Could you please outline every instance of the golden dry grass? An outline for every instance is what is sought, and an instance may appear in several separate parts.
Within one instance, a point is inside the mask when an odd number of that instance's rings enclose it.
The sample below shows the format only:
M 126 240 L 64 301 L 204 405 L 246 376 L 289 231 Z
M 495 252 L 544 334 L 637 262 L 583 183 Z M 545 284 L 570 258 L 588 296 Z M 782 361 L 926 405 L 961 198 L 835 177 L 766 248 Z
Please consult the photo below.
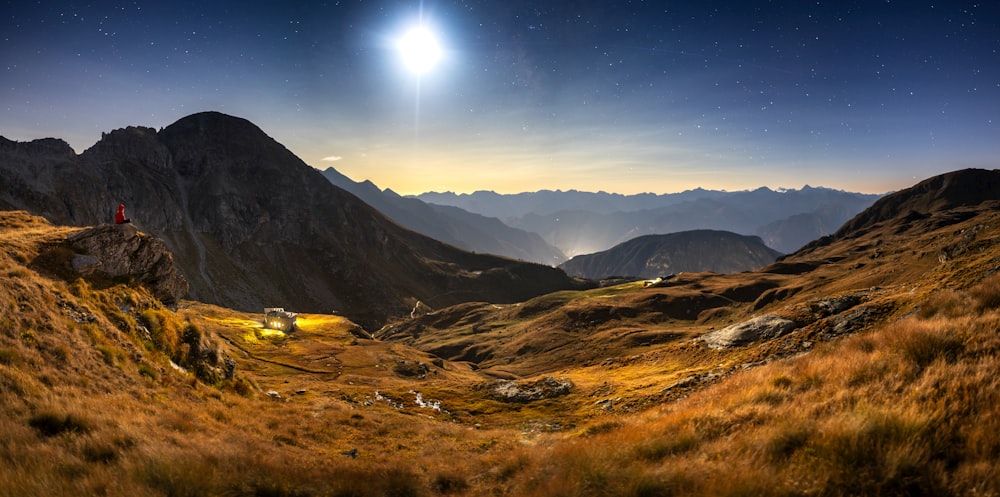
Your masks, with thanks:
M 14 213 L 0 216 L 0 459 L 0 496 L 47 495 L 435 496 L 440 495 L 579 496 L 760 495 L 1000 495 L 1000 335 L 1000 276 L 982 277 L 996 251 L 989 247 L 975 254 L 974 266 L 922 267 L 912 284 L 894 283 L 867 303 L 890 302 L 888 317 L 844 338 L 817 339 L 831 324 L 822 319 L 784 342 L 715 352 L 686 339 L 748 311 L 742 304 L 717 321 L 659 323 L 681 328 L 685 341 L 615 348 L 614 360 L 574 366 L 563 361 L 545 373 L 569 379 L 576 385 L 568 396 L 521 404 L 503 403 L 488 395 L 493 379 L 467 364 L 448 362 L 402 344 L 359 338 L 352 323 L 338 316 L 304 315 L 299 331 L 284 336 L 262 332 L 259 315 L 188 302 L 176 313 L 163 308 L 141 287 L 122 285 L 98 288 L 79 278 L 66 280 L 35 263 L 43 245 L 55 243 L 69 231 Z M 237 379 L 210 386 L 171 367 L 187 325 L 218 340 L 238 362 Z M 824 280 L 847 293 L 889 269 L 873 268 L 871 273 Z M 584 295 L 592 302 L 634 297 L 639 288 L 622 287 Z M 787 302 L 789 315 L 808 307 L 811 299 L 804 292 Z M 700 282 L 705 290 L 721 292 L 733 276 Z M 442 411 L 417 406 L 415 393 L 441 402 Z M 565 305 L 575 297 L 564 293 L 538 305 Z M 692 377 L 713 378 L 687 387 L 668 388 Z M 625 322 L 595 330 L 610 337 Z M 611 398 L 614 410 L 596 404 Z M 817 342 L 809 348 L 798 347 L 806 339 Z

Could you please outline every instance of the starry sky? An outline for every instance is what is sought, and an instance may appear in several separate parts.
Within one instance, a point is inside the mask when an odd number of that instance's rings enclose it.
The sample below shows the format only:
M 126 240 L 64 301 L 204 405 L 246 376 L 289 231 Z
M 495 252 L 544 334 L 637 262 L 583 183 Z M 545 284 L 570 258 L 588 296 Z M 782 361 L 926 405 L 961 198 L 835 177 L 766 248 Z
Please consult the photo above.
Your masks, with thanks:
M 698 187 L 729 190 L 813 186 L 877 193 L 904 188 L 926 177 L 965 167 L 1000 168 L 1000 3 L 991 1 L 921 0 L 539 1 L 535 0 L 273 1 L 76 2 L 7 0 L 0 19 L 0 136 L 21 141 L 44 137 L 64 138 L 78 153 L 94 144 L 103 132 L 133 124 L 161 128 L 186 115 L 211 109 L 249 119 L 313 167 L 333 167 L 357 181 L 367 179 L 399 193 L 490 190 L 507 193 L 546 189 L 668 193 Z M 410 70 L 400 57 L 399 42 L 410 28 L 420 25 L 434 36 L 440 48 L 440 61 L 421 74 Z

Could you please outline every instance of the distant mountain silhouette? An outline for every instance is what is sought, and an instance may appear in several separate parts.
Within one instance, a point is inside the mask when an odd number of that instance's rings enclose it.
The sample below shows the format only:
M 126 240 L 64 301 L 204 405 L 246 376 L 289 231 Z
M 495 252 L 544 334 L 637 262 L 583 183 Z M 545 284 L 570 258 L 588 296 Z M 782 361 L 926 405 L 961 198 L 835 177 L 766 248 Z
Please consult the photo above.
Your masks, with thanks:
M 593 192 L 550 190 L 512 194 L 500 194 L 490 191 L 479 191 L 469 194 L 456 194 L 452 192 L 429 192 L 415 196 L 429 203 L 456 206 L 468 211 L 499 218 L 503 220 L 519 218 L 531 214 L 546 216 L 558 212 L 579 210 L 603 214 L 647 210 L 692 200 L 725 196 L 728 192 L 707 190 L 700 188 L 679 193 L 659 195 L 650 193 L 627 195 L 603 192 Z
M 538 234 L 507 226 L 498 219 L 472 213 L 456 207 L 428 204 L 415 198 L 401 196 L 390 190 L 382 190 L 370 181 L 356 182 L 331 167 L 321 173 L 333 184 L 351 193 L 390 218 L 407 228 L 463 249 L 483 253 L 487 253 L 549 265 L 557 265 L 567 259 L 560 251 L 547 243 Z
M 701 272 L 734 273 L 756 269 L 774 262 L 781 254 L 765 245 L 759 237 L 738 235 L 730 232 L 711 230 L 696 230 L 670 234 L 640 236 L 599 253 L 577 256 L 560 265 L 568 274 L 598 280 L 616 276 L 652 278 L 683 272 Z
M 547 191 L 509 195 L 484 192 L 462 195 L 447 193 L 426 193 L 416 197 L 431 203 L 457 206 L 472 212 L 498 217 L 511 226 L 537 233 L 568 256 L 597 252 L 641 235 L 705 229 L 724 230 L 746 235 L 759 235 L 770 247 L 782 252 L 791 252 L 817 237 L 832 233 L 844 222 L 873 203 L 880 196 L 804 186 L 801 190 L 771 190 L 763 187 L 752 191 L 728 192 L 699 189 L 673 194 L 618 195 L 601 192 L 596 193 Z
M 62 141 L 49 139 L 23 143 L 0 139 L 0 202 L 4 208 L 24 209 L 60 224 L 93 225 L 110 222 L 115 207 L 122 201 L 136 226 L 163 239 L 189 282 L 193 299 L 256 312 L 265 306 L 279 306 L 302 312 L 341 312 L 366 327 L 377 327 L 391 317 L 406 314 L 418 301 L 433 308 L 472 300 L 512 302 L 553 291 L 581 286 L 558 269 L 487 255 L 470 253 L 403 228 L 351 194 L 335 186 L 249 121 L 212 111 L 186 117 L 160 131 L 132 126 L 105 134 L 99 142 L 78 156 Z

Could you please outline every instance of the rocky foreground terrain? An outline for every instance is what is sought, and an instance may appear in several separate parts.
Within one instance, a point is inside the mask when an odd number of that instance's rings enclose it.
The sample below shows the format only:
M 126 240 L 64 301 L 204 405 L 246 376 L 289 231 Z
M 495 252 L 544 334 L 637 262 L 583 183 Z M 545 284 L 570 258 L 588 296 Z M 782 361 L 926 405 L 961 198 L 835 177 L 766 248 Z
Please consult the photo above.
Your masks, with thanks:
M 24 212 L 0 213 L 0 434 L 0 491 L 5 495 L 547 495 L 989 495 L 999 492 L 1000 346 L 1000 194 L 996 171 L 966 170 L 931 179 L 880 201 L 835 233 L 756 271 L 735 274 L 691 273 L 588 290 L 560 291 L 510 304 L 472 302 L 441 309 L 417 308 L 372 335 L 344 316 L 300 313 L 297 330 L 288 334 L 262 328 L 262 315 L 184 299 L 168 307 L 178 280 L 148 234 L 130 229 L 61 227 Z M 81 243 L 97 235 L 118 246 Z

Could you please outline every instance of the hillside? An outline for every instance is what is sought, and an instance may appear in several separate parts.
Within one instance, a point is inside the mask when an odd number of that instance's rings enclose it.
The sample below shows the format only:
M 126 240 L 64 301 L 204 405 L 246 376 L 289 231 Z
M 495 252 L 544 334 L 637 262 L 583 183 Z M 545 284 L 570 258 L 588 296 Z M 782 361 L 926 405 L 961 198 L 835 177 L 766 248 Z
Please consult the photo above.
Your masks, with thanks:
M 565 260 L 565 256 L 557 249 L 547 244 L 539 235 L 507 226 L 497 219 L 476 214 L 454 207 L 427 204 L 418 199 L 400 196 L 390 190 L 382 190 L 369 181 L 355 182 L 331 167 L 321 172 L 331 183 L 355 195 L 366 203 L 405 227 L 435 239 L 469 251 L 499 255 L 506 257 L 549 265 L 557 265 Z
M 697 230 L 663 235 L 647 235 L 638 237 L 599 253 L 577 256 L 558 266 L 570 275 L 596 280 L 619 276 L 649 278 L 671 275 L 682 272 L 706 272 L 729 273 L 752 270 L 771 263 L 781 255 L 764 244 L 759 237 L 744 236 L 729 232 L 709 230 Z
M 305 312 L 339 312 L 374 330 L 390 318 L 405 315 L 418 303 L 435 308 L 471 300 L 512 302 L 561 289 L 581 288 L 581 283 L 552 268 L 489 255 L 470 253 L 407 230 L 333 184 L 247 120 L 208 111 L 187 117 L 160 131 L 135 126 L 113 131 L 78 156 L 61 140 L 43 140 L 25 143 L 0 140 L 0 201 L 7 207 L 27 210 L 59 224 L 86 226 L 109 222 L 117 203 L 124 202 L 134 223 L 165 241 L 190 284 L 191 298 L 246 311 L 275 305 Z
M 207 495 L 352 496 L 515 495 L 519 496 L 774 495 L 991 495 L 999 492 L 1000 348 L 1000 198 L 958 196 L 917 216 L 877 216 L 755 271 L 735 274 L 687 273 L 649 285 L 642 281 L 598 289 L 556 292 L 513 304 L 465 303 L 393 323 L 372 337 L 343 316 L 303 313 L 298 331 L 286 335 L 261 328 L 261 315 L 185 300 L 172 312 L 154 297 L 141 273 L 130 276 L 81 276 L 71 268 L 79 253 L 66 243 L 84 229 L 57 226 L 24 213 L 0 213 L 0 319 L 0 459 L 0 495 Z M 193 358 L 214 358 L 234 367 L 224 376 L 197 376 Z M 895 193 L 920 205 L 940 191 Z
M 649 281 L 581 292 L 560 292 L 511 306 L 464 304 L 393 324 L 380 332 L 380 336 L 428 350 L 449 359 L 473 361 L 483 367 L 495 367 L 520 374 L 538 374 L 622 353 L 621 347 L 671 342 L 680 349 L 687 338 L 759 315 L 775 314 L 794 321 L 797 331 L 784 339 L 815 343 L 817 335 L 827 339 L 889 322 L 914 312 L 923 300 L 945 290 L 965 289 L 1000 269 L 1000 247 L 994 247 L 999 226 L 1000 189 L 991 194 L 995 199 L 978 201 L 991 195 L 962 197 L 941 209 L 928 212 L 918 221 L 909 216 L 870 222 L 859 230 L 844 230 L 840 236 L 830 236 L 752 272 L 736 274 L 686 273 L 666 278 L 651 285 Z M 882 202 L 896 202 L 905 198 L 926 199 L 941 196 L 938 190 L 921 193 L 920 186 L 887 196 Z M 942 176 L 947 179 L 976 177 L 976 186 L 1000 175 L 1000 171 L 965 170 Z M 516 368 L 523 361 L 545 366 L 545 370 Z M 868 210 L 857 218 L 872 219 Z

